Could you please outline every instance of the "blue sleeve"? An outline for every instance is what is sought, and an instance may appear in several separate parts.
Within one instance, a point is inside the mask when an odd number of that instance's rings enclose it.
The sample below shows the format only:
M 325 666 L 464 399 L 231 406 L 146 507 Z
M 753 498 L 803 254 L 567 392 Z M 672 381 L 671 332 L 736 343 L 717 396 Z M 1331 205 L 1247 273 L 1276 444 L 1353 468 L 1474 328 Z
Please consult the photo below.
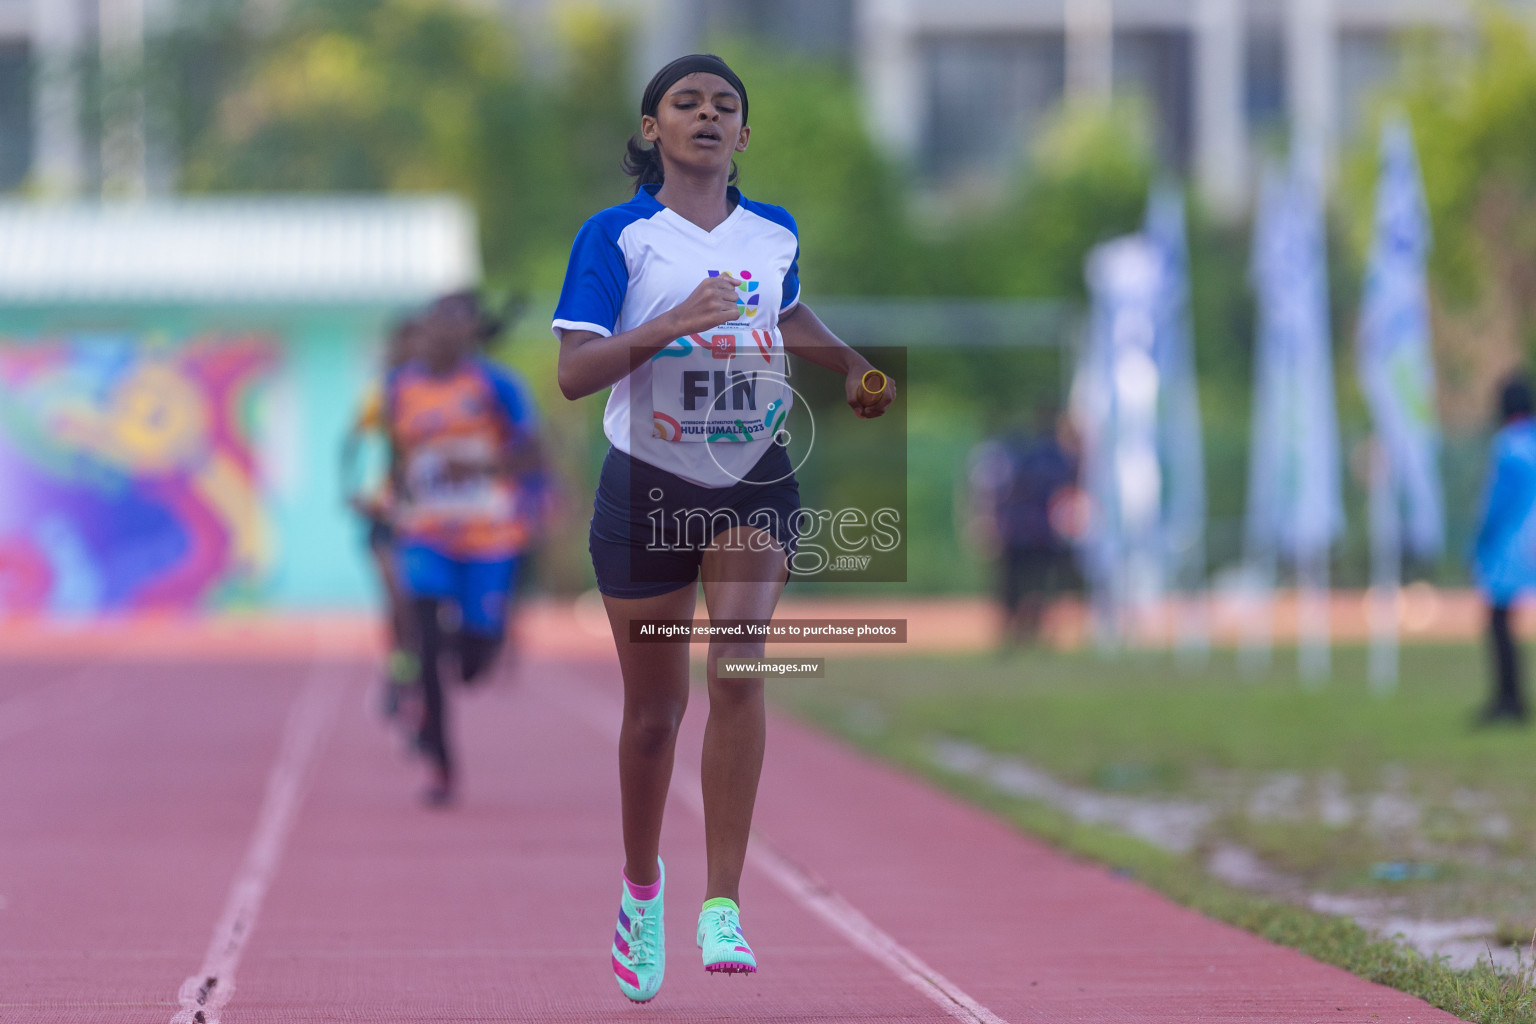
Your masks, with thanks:
M 800 253 L 798 242 L 798 227 L 792 215 L 783 207 L 744 199 L 743 202 L 750 211 L 788 231 L 794 238 L 796 245 L 795 254 L 782 282 L 780 313 L 785 312 L 797 304 L 800 297 L 800 284 L 798 264 Z
M 499 366 L 487 363 L 485 368 L 497 400 L 509 423 L 517 429 L 534 434 L 538 430 L 537 408 L 526 386 L 516 375 Z
M 800 284 L 798 267 L 799 249 L 797 245 L 795 256 L 788 271 L 784 277 L 780 312 L 787 311 L 799 302 L 800 294 Z
M 618 322 L 628 284 L 628 270 L 613 225 L 600 215 L 588 220 L 576 235 L 552 326 L 558 338 L 563 330 L 589 330 L 605 337 L 612 334 Z
M 1475 541 L 1476 562 L 1485 566 L 1506 556 L 1504 549 L 1512 535 L 1518 530 L 1528 513 L 1534 491 L 1531 469 L 1505 439 L 1501 438 L 1495 442 L 1490 478 L 1485 495 L 1481 520 Z

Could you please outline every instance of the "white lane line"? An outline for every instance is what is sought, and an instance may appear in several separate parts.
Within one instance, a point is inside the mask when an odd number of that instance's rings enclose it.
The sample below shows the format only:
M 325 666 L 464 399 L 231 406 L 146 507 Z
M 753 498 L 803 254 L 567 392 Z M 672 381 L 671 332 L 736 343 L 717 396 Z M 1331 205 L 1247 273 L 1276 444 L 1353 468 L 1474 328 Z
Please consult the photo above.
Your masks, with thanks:
M 112 667 L 102 662 L 97 662 L 40 685 L 0 702 L 0 744 L 59 719 L 74 719 L 94 710 L 109 700 L 118 686 L 118 678 L 99 678 L 103 671 Z
M 827 884 L 777 850 L 759 831 L 753 830 L 747 856 L 748 863 L 762 871 L 799 905 L 957 1020 L 973 1024 L 1008 1024 L 876 925 Z M 570 710 L 616 744 L 618 739 L 621 710 L 616 703 L 597 694 L 588 685 L 567 677 L 560 688 Z M 704 811 L 700 776 L 688 766 L 674 765 L 671 794 L 702 818 Z
M 345 665 L 322 663 L 313 668 L 305 686 L 291 706 L 283 730 L 280 747 L 268 777 L 264 798 L 243 862 L 233 882 L 199 972 L 185 980 L 177 994 L 181 1009 L 169 1019 L 172 1024 L 218 1024 L 220 1009 L 228 1003 L 234 992 L 235 972 L 244 949 L 255 928 L 260 907 L 278 864 L 304 795 L 309 770 L 333 724 L 347 674 Z

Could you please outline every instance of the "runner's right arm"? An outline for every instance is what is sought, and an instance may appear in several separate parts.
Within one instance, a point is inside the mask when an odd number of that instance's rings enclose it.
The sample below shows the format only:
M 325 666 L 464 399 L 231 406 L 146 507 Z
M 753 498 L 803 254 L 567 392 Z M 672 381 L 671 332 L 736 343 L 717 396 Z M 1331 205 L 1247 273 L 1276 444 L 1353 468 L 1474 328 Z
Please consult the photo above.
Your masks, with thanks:
M 342 491 L 348 504 L 360 514 L 367 515 L 373 511 L 374 502 L 363 491 L 358 464 L 362 439 L 367 433 L 384 431 L 382 408 L 382 390 L 375 388 L 367 394 L 357 417 L 344 438 L 340 455 L 340 465 L 342 481 Z
M 739 282 L 729 275 L 723 274 L 702 281 L 684 302 L 665 313 L 631 330 L 605 337 L 593 331 L 560 329 L 560 350 L 557 373 L 559 386 L 566 399 L 573 400 L 589 395 L 622 379 L 634 369 L 636 358 L 646 358 L 670 344 L 676 338 L 706 330 L 728 322 L 736 316 L 736 290 Z

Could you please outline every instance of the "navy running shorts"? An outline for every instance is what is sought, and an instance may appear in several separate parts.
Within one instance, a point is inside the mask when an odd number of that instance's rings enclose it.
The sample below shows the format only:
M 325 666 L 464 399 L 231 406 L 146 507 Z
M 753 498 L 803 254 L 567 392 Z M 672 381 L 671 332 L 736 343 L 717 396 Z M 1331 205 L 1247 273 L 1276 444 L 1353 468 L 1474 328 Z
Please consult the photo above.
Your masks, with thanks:
M 717 533 L 736 526 L 756 527 L 770 534 L 792 556 L 798 534 L 799 492 L 786 448 L 773 444 L 741 482 L 722 488 L 702 487 L 611 447 L 605 459 L 595 497 L 588 543 L 600 592 L 619 599 L 659 596 L 696 582 L 704 552 Z

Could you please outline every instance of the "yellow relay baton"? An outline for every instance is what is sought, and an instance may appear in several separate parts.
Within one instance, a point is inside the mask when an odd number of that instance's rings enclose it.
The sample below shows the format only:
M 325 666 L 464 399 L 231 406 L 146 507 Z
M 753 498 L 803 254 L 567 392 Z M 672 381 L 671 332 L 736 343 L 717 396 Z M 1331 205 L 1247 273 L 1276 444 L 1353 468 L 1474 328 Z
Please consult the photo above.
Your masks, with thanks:
M 876 369 L 870 369 L 865 372 L 861 378 L 860 387 L 856 397 L 859 403 L 864 406 L 872 406 L 878 403 L 880 397 L 887 389 L 889 383 L 886 374 Z

